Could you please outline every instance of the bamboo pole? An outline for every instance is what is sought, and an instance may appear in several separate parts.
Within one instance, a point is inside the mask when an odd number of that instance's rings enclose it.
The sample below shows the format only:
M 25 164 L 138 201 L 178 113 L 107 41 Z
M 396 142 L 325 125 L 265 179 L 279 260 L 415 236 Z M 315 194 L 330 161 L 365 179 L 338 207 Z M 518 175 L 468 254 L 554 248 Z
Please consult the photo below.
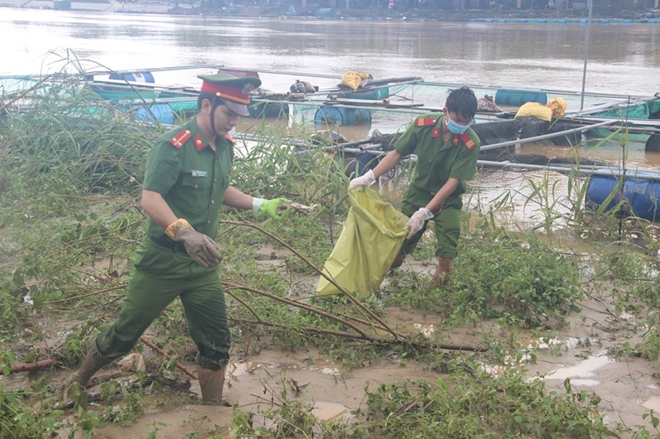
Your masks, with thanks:
M 534 170 L 546 170 L 565 173 L 569 172 L 573 169 L 581 174 L 619 177 L 625 174 L 625 178 L 633 178 L 655 180 L 660 180 L 660 172 L 639 170 L 627 170 L 618 168 L 592 167 L 589 166 L 581 168 L 577 167 L 568 167 L 545 165 L 538 165 L 518 163 L 478 160 L 476 165 L 508 168 L 514 168 Z
M 605 121 L 586 126 L 557 132 L 548 134 L 520 139 L 481 146 L 480 151 L 484 151 L 518 144 L 523 144 L 556 137 L 563 135 L 573 134 L 595 128 L 621 122 L 615 119 L 610 119 Z
M 85 72 L 85 74 L 91 75 L 98 74 L 104 74 L 115 73 L 119 74 L 139 72 L 153 72 L 176 71 L 183 70 L 206 69 L 211 68 L 215 69 L 224 68 L 223 64 L 212 64 L 203 64 L 179 66 L 161 67 L 142 68 L 120 69 L 111 69 L 92 71 Z

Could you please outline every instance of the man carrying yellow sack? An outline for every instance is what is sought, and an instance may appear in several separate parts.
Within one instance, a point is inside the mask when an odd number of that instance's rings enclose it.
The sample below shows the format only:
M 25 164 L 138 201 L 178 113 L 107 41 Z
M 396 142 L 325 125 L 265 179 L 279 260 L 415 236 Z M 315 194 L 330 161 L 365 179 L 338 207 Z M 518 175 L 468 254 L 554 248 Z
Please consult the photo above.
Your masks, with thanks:
M 474 177 L 481 142 L 476 133 L 469 127 L 477 110 L 477 100 L 472 90 L 466 86 L 450 92 L 442 114 L 432 113 L 418 117 L 408 128 L 396 143 L 394 149 L 372 170 L 350 182 L 350 188 L 372 185 L 381 176 L 397 164 L 403 156 L 414 153 L 419 157 L 411 178 L 411 183 L 404 194 L 402 213 L 411 218 L 405 226 L 410 231 L 390 268 L 400 267 L 406 255 L 412 252 L 425 231 L 429 220 L 434 219 L 437 245 L 438 266 L 433 276 L 433 281 L 444 285 L 448 282 L 460 235 L 462 195 L 466 190 L 466 182 Z
M 214 240 L 218 227 L 219 212 L 221 204 L 240 209 L 251 209 L 256 217 L 280 218 L 278 208 L 289 201 L 282 198 L 265 200 L 247 195 L 228 184 L 234 156 L 234 141 L 228 134 L 236 125 L 240 116 L 248 116 L 249 90 L 261 86 L 259 78 L 217 74 L 200 76 L 203 81 L 198 100 L 198 115 L 182 126 L 170 131 L 158 139 L 148 156 L 141 203 L 148 216 L 145 228 L 147 237 L 134 255 L 131 274 L 121 312 L 117 321 L 97 336 L 77 372 L 69 380 L 84 387 L 95 372 L 105 365 L 129 352 L 142 334 L 168 304 L 179 296 L 185 309 L 190 333 L 198 348 L 198 374 L 203 402 L 221 403 L 226 366 L 229 360 L 230 338 L 226 314 L 224 294 L 217 267 L 222 258 L 218 245 Z

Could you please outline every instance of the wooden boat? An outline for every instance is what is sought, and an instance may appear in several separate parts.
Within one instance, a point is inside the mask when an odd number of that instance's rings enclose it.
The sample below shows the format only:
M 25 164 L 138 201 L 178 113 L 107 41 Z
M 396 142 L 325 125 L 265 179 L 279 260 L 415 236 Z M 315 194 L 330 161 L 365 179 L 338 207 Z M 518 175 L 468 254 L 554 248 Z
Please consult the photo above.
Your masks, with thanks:
M 178 118 L 184 118 L 196 112 L 199 91 L 191 87 L 185 86 L 165 86 L 157 85 L 153 74 L 150 70 L 112 72 L 106 80 L 95 79 L 91 74 L 90 88 L 103 99 L 111 103 L 124 111 L 135 110 L 138 119 L 147 121 L 155 119 L 162 123 L 171 124 Z M 255 102 L 248 106 L 251 117 L 259 118 L 266 117 L 280 117 L 288 115 L 288 106 L 282 103 L 270 102 Z M 240 77 L 247 76 L 260 77 L 256 71 L 225 69 L 221 64 L 216 73 L 225 73 Z

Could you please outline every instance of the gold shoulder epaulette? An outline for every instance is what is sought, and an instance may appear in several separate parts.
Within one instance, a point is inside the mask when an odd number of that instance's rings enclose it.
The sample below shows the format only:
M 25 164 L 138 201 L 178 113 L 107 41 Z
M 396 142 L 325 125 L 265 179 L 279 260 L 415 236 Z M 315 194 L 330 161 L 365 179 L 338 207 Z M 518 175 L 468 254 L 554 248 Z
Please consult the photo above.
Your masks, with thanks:
M 418 127 L 431 126 L 436 124 L 437 120 L 436 118 L 430 118 L 418 117 L 416 120 L 416 126 Z
M 468 150 L 469 150 L 473 149 L 476 145 L 476 144 L 468 134 L 464 132 L 460 136 L 461 139 L 466 146 Z
M 191 136 L 191 132 L 188 130 L 184 129 L 173 137 L 170 141 L 171 144 L 178 149 L 179 149 L 189 140 Z

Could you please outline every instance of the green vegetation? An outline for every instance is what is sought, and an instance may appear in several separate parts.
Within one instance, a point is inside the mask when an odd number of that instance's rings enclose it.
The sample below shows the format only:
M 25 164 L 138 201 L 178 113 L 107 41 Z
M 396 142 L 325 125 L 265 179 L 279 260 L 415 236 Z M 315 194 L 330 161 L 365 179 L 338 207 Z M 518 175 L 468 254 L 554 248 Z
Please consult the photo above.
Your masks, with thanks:
M 563 392 L 548 392 L 542 380 L 529 380 L 523 367 L 534 360 L 535 349 L 520 341 L 523 330 L 548 340 L 581 310 L 581 300 L 607 285 L 616 301 L 611 313 L 634 312 L 645 332 L 639 344 L 621 343 L 610 353 L 656 361 L 659 355 L 657 259 L 626 244 L 624 237 L 590 258 L 562 247 L 551 235 L 557 221 L 577 236 L 587 231 L 599 239 L 617 237 L 621 222 L 606 212 L 590 213 L 591 223 L 585 224 L 584 191 L 577 176 L 571 176 L 572 213 L 568 219 L 553 202 L 558 198 L 549 182 L 534 182 L 532 199 L 540 199 L 544 218 L 530 231 L 510 231 L 499 228 L 494 215 L 509 203 L 503 198 L 488 211 L 467 214 L 460 252 L 448 287 L 431 286 L 427 275 L 399 270 L 375 297 L 355 297 L 345 294 L 326 300 L 309 300 L 318 271 L 334 246 L 348 207 L 343 161 L 327 157 L 301 129 L 298 137 L 309 145 L 306 154 L 297 154 L 282 135 L 265 124 L 255 130 L 262 140 L 250 145 L 238 145 L 232 184 L 248 193 L 266 197 L 283 196 L 318 208 L 306 216 L 292 216 L 286 221 L 251 222 L 244 212 L 224 210 L 218 238 L 225 256 L 221 270 L 235 346 L 245 356 L 270 348 L 292 351 L 313 347 L 346 371 L 396 356 L 403 367 L 412 360 L 437 373 L 437 380 L 384 384 L 365 389 L 365 404 L 353 423 L 321 422 L 310 413 L 311 398 L 284 376 L 280 389 L 268 389 L 269 408 L 236 407 L 231 427 L 237 436 L 267 438 L 323 437 L 328 438 L 433 438 L 439 430 L 454 438 L 536 437 L 597 438 L 617 435 L 616 427 L 603 423 L 598 394 L 574 389 L 568 379 Z M 144 216 L 138 201 L 144 156 L 152 141 L 164 128 L 135 122 L 89 95 L 82 79 L 71 77 L 41 90 L 31 95 L 29 111 L 12 108 L 0 122 L 0 273 L 0 368 L 6 376 L 16 364 L 57 358 L 60 366 L 76 367 L 92 337 L 118 314 L 133 251 L 142 238 Z M 107 380 L 95 400 L 74 388 L 68 397 L 73 403 L 63 404 L 54 371 L 43 371 L 26 378 L 23 390 L 10 389 L 0 382 L 0 438 L 93 437 L 94 430 L 106 424 L 131 425 L 147 411 L 150 396 L 174 391 L 179 402 L 195 403 L 180 385 L 187 379 L 176 366 L 177 361 L 185 362 L 190 343 L 184 311 L 176 301 L 152 324 L 153 342 L 174 356 L 168 360 L 153 361 L 126 386 Z M 444 333 L 437 331 L 430 337 L 394 326 L 390 314 L 393 307 L 437 317 L 437 329 L 466 328 L 477 340 L 474 351 L 446 349 Z M 65 336 L 53 346 L 43 325 L 52 320 L 72 321 Z M 433 255 L 433 241 L 426 236 L 415 256 L 421 259 Z M 635 437 L 660 437 L 659 431 L 636 427 Z M 269 418 L 272 428 L 255 427 L 254 417 Z M 194 437 L 221 437 L 215 427 Z M 26 352 L 17 341 L 17 333 L 32 345 Z M 646 415 L 654 428 L 658 422 L 652 411 Z M 500 373 L 489 372 L 484 365 L 499 366 Z M 158 437 L 158 424 L 147 437 Z

